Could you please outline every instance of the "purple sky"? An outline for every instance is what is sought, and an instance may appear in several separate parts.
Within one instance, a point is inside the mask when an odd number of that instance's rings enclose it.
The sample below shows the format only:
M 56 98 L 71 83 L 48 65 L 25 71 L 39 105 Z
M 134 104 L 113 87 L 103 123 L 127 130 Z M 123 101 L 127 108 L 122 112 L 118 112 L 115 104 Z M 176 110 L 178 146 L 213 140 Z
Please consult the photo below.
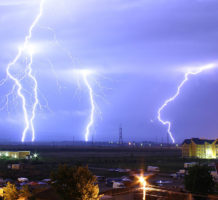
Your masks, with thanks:
M 95 140 L 114 141 L 118 139 L 118 128 L 122 123 L 124 140 L 162 140 L 166 140 L 167 130 L 157 119 L 157 111 L 166 99 L 175 94 L 177 87 L 183 79 L 187 67 L 196 67 L 211 63 L 218 62 L 218 47 L 217 43 L 218 35 L 218 0 L 212 0 L 81 0 L 45 0 L 43 14 L 39 22 L 33 31 L 31 43 L 35 48 L 32 67 L 39 84 L 39 97 L 41 104 L 37 109 L 35 122 L 36 136 L 36 141 L 61 140 L 84 140 L 85 128 L 89 120 L 90 106 L 88 90 L 81 76 L 74 72 L 79 69 L 88 69 L 94 72 L 88 78 L 95 94 L 94 99 L 98 108 L 95 114 L 95 122 L 91 129 L 90 139 L 94 135 Z M 180 143 L 184 138 L 197 137 L 218 138 L 218 102 L 218 69 L 213 69 L 192 77 L 182 90 L 182 94 L 162 112 L 162 118 L 172 122 L 172 131 L 176 140 Z M 0 78 L 4 78 L 7 64 L 15 57 L 19 46 L 22 44 L 30 26 L 36 16 L 39 9 L 39 0 L 0 0 Z M 24 125 L 20 99 L 11 95 L 8 108 L 0 111 L 0 139 L 19 141 Z M 12 82 L 8 81 L 5 85 L 0 87 L 0 104 L 4 105 L 6 95 L 12 87 Z M 25 69 L 25 57 L 24 55 L 14 67 L 14 72 L 17 76 L 21 76 Z M 25 79 L 22 83 L 27 91 L 31 90 L 31 84 Z M 31 103 L 32 95 L 24 90 L 29 106 Z M 27 140 L 31 134 L 28 132 Z M 53 30 L 56 35 L 57 43 Z

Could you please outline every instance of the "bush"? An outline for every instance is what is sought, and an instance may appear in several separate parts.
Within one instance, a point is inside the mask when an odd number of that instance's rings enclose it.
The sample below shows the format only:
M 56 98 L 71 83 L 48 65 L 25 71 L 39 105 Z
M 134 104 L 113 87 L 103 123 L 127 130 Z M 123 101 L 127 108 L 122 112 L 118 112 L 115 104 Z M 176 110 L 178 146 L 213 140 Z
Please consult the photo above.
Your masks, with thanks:
M 57 171 L 51 173 L 51 178 L 54 183 L 53 186 L 56 191 L 65 199 L 72 200 L 100 200 L 98 184 L 97 186 L 96 184 L 97 181 L 95 176 L 88 170 L 88 167 L 69 167 L 65 165 L 61 165 Z
M 32 193 L 30 191 L 28 186 L 23 186 L 21 190 L 20 191 L 18 190 L 17 189 L 15 185 L 10 183 L 9 181 L 7 185 L 7 186 L 3 188 L 4 192 L 4 196 L 3 199 L 6 200 L 16 200 L 20 198 L 18 197 L 22 197 L 24 199 L 30 199 L 28 198 L 32 197 Z
M 201 166 L 197 165 L 190 168 L 189 167 L 188 173 L 185 177 L 185 186 L 187 190 L 193 193 L 200 194 L 207 194 L 212 193 L 215 185 L 213 178 L 208 167 L 206 166 Z
M 15 185 L 10 183 L 9 181 L 6 186 L 6 187 L 3 188 L 4 192 L 4 200 L 15 200 L 19 198 L 19 193 Z

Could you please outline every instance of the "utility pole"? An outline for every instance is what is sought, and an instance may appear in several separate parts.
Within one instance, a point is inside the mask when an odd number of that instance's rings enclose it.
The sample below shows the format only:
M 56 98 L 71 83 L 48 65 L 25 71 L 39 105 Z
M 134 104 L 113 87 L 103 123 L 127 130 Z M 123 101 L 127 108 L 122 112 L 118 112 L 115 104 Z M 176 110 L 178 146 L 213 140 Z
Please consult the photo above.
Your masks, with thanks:
M 94 143 L 94 135 L 92 135 L 92 146 Z
M 122 126 L 120 124 L 119 133 L 119 145 L 122 145 L 123 143 L 122 130 Z

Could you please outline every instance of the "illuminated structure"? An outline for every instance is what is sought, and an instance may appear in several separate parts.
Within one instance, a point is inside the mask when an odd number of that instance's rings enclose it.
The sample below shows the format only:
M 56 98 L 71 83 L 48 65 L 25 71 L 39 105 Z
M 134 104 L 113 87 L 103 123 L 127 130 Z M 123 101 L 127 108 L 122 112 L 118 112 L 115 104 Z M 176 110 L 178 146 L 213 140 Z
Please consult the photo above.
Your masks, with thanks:
M 217 159 L 218 157 L 218 139 L 214 140 L 201 139 L 197 138 L 193 138 L 191 139 L 186 139 L 182 144 L 182 156 L 185 157 L 189 157 L 205 159 Z
M 28 159 L 26 158 L 30 157 L 30 151 L 0 151 L 0 157 L 5 157 L 17 159 Z

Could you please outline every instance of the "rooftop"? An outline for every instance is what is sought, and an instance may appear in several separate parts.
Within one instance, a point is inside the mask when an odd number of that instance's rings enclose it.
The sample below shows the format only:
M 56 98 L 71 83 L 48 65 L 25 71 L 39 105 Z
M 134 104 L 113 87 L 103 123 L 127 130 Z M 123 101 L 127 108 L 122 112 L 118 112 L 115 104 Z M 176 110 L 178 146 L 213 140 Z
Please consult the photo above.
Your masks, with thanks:
M 216 140 L 201 139 L 199 138 L 193 138 L 189 139 L 185 139 L 182 144 L 190 144 L 191 142 L 195 142 L 193 143 L 202 145 L 206 143 L 212 144 L 212 143 L 216 141 Z M 218 143 L 218 139 L 216 143 L 217 145 Z

